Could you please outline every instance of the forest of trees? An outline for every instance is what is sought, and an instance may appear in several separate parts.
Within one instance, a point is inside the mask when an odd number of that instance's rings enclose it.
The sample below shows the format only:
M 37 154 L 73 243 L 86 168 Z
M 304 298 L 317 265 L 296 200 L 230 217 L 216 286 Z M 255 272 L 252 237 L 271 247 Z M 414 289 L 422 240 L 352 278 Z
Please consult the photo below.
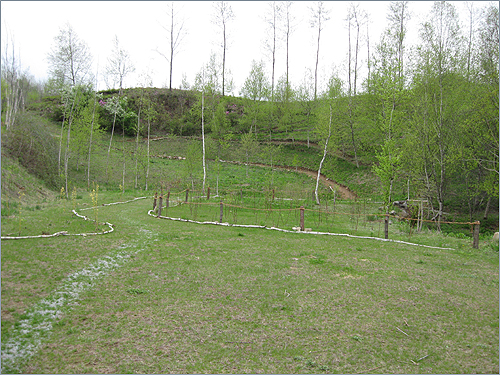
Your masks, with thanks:
M 255 59 L 240 92 L 235 96 L 226 95 L 234 90 L 230 70 L 226 63 L 227 34 L 234 18 L 229 2 L 214 2 L 214 23 L 220 31 L 221 51 L 212 54 L 202 65 L 193 85 L 184 80 L 181 90 L 172 90 L 173 60 L 184 31 L 172 5 L 169 21 L 165 28 L 170 35 L 169 52 L 162 54 L 169 63 L 169 91 L 151 88 L 151 72 L 142 73 L 139 88 L 123 90 L 123 82 L 134 69 L 131 57 L 122 47 L 117 36 L 103 72 L 90 70 L 92 57 L 87 45 L 68 24 L 61 29 L 48 56 L 50 63 L 50 79 L 44 83 L 35 82 L 23 69 L 13 45 L 5 44 L 2 53 L 2 123 L 8 132 L 15 132 L 19 116 L 28 108 L 59 122 L 61 134 L 57 158 L 58 171 L 67 178 L 68 159 L 87 158 L 89 185 L 92 144 L 98 138 L 110 139 L 109 156 L 113 135 L 150 136 L 152 132 L 201 136 L 203 140 L 209 135 L 221 148 L 231 134 L 243 143 L 302 133 L 318 143 L 322 152 L 350 157 L 359 168 L 361 163 L 372 163 L 374 172 L 379 178 L 387 206 L 391 203 L 396 181 L 412 187 L 412 194 L 430 200 L 440 221 L 446 204 L 457 197 L 469 206 L 463 210 L 471 213 L 483 208 L 485 217 L 492 201 L 498 203 L 499 185 L 499 13 L 496 2 L 480 10 L 468 3 L 468 23 L 463 27 L 454 2 L 436 1 L 420 27 L 418 44 L 409 45 L 407 38 L 412 2 L 391 2 L 385 29 L 378 42 L 369 40 L 367 15 L 357 3 L 350 4 L 345 22 L 349 40 L 344 71 L 336 69 L 324 85 L 318 85 L 318 68 L 307 71 L 302 82 L 291 82 L 288 73 L 288 49 L 293 30 L 293 2 L 270 2 L 266 19 L 269 29 L 266 47 L 269 52 L 269 61 Z M 311 2 L 311 28 L 317 35 L 317 57 L 322 53 L 321 32 L 329 17 L 327 2 Z M 283 77 L 275 78 L 276 39 L 285 40 L 287 70 Z M 95 81 L 101 73 L 105 76 L 110 90 L 95 93 Z M 365 70 L 361 70 L 360 49 L 362 44 L 369 52 Z

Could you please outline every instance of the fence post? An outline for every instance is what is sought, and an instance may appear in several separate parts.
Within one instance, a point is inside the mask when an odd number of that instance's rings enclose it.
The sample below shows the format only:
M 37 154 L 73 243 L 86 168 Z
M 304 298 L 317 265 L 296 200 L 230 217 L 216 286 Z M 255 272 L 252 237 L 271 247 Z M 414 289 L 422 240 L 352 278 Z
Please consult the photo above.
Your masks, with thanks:
M 163 188 L 161 194 L 159 198 L 158 213 L 157 217 L 160 217 L 161 216 L 163 196 Z
M 304 216 L 305 209 L 302 205 L 300 208 L 300 229 L 301 231 L 305 231 Z
M 223 217 L 223 203 L 221 200 L 220 205 L 220 216 L 219 223 L 222 223 Z
M 473 223 L 474 227 L 473 232 L 473 247 L 474 249 L 478 249 L 479 247 L 479 235 L 480 223 L 479 221 L 475 221 L 477 222 Z
M 387 214 L 385 215 L 384 230 L 384 235 L 385 239 L 388 239 L 389 231 L 389 215 Z
M 167 194 L 166 207 L 167 209 L 169 206 L 170 191 L 170 189 Z
M 210 187 L 208 187 L 207 190 L 207 200 L 209 200 L 210 196 Z
M 185 203 L 189 203 L 188 202 L 189 189 L 186 189 Z

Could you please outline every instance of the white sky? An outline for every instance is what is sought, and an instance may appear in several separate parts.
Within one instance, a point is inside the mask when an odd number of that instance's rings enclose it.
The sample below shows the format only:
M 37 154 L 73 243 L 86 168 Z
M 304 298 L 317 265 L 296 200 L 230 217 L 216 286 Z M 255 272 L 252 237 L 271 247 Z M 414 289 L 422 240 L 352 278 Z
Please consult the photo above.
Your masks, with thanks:
M 38 79 L 46 79 L 48 69 L 47 56 L 61 27 L 69 22 L 80 38 L 88 44 L 94 59 L 94 73 L 99 60 L 99 71 L 103 72 L 112 48 L 112 41 L 116 33 L 122 47 L 128 51 L 136 68 L 135 72 L 126 78 L 125 87 L 135 87 L 138 83 L 138 75 L 147 70 L 151 70 L 154 87 L 168 87 L 169 73 L 169 63 L 155 49 L 159 50 L 168 55 L 169 49 L 165 27 L 168 27 L 167 9 L 168 3 L 163 1 L 9 1 L 1 0 L 1 23 L 2 55 L 6 36 L 11 35 L 24 67 Z M 183 18 L 186 35 L 174 59 L 173 78 L 173 87 L 178 88 L 185 73 L 190 84 L 194 83 L 195 76 L 209 59 L 211 51 L 218 53 L 222 52 L 220 31 L 211 21 L 214 13 L 212 1 L 177 1 L 175 6 L 179 13 L 179 19 Z M 238 94 L 250 71 L 252 60 L 263 60 L 270 75 L 271 64 L 270 59 L 264 52 L 265 28 L 263 17 L 269 10 L 269 1 L 229 1 L 236 19 L 228 25 L 228 32 L 231 43 L 226 56 L 226 66 L 231 70 L 236 88 L 234 93 Z M 317 31 L 309 26 L 310 12 L 308 8 L 313 3 L 309 1 L 296 1 L 291 8 L 297 24 L 290 41 L 290 72 L 292 84 L 297 87 L 303 80 L 307 68 L 315 69 Z M 345 61 L 347 52 L 347 30 L 344 22 L 349 1 L 326 1 L 327 8 L 331 9 L 330 18 L 321 34 L 320 55 L 320 81 L 327 80 L 334 64 L 339 66 Z M 385 26 L 389 1 L 362 1 L 359 6 L 369 14 L 370 48 L 372 53 Z M 432 5 L 431 1 L 414 1 L 409 3 L 412 16 L 409 26 L 409 39 L 416 40 L 419 25 L 426 17 Z M 276 80 L 286 71 L 285 51 L 284 46 L 278 51 Z M 465 3 L 456 1 L 455 5 L 460 12 L 465 9 Z M 362 48 L 361 60 L 366 60 L 366 43 Z M 474 2 L 478 9 L 488 2 Z M 97 89 L 106 89 L 105 84 L 101 81 Z

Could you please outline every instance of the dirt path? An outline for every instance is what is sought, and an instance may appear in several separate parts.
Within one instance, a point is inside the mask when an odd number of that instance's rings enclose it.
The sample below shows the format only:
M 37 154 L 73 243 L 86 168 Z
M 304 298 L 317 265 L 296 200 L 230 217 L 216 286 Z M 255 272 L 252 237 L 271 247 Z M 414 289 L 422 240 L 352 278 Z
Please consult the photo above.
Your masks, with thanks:
M 322 174 L 320 176 L 320 180 L 324 185 L 329 187 L 333 190 L 335 190 L 340 194 L 342 198 L 347 199 L 354 199 L 358 196 L 345 186 L 327 178 Z M 289 171 L 295 171 L 306 174 L 311 177 L 315 179 L 317 178 L 317 171 L 316 171 L 301 167 L 279 166 L 274 165 L 273 168 L 277 168 Z M 186 159 L 182 157 L 162 155 L 155 155 L 154 157 L 170 159 Z M 270 167 L 270 165 L 259 163 L 247 163 L 250 165 L 264 167 Z M 245 163 L 234 161 L 221 161 L 223 162 L 233 164 L 245 165 Z
M 324 185 L 329 187 L 333 190 L 335 190 L 345 199 L 354 199 L 358 196 L 346 187 L 334 181 L 327 178 L 322 174 L 320 174 L 320 180 Z M 277 168 L 289 171 L 295 171 L 306 174 L 311 177 L 315 179 L 317 178 L 317 171 L 315 171 L 302 167 L 278 166 L 274 165 L 273 168 Z M 270 165 L 258 163 L 247 163 L 250 165 L 264 167 L 270 167 Z M 245 163 L 230 161 L 223 161 L 228 163 L 244 165 Z

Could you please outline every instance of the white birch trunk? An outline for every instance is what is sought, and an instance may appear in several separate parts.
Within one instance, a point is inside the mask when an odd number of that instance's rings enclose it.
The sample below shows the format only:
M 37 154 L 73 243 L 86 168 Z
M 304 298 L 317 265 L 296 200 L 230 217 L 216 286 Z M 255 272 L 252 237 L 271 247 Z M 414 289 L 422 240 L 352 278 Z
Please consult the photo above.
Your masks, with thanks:
M 148 179 L 149 175 L 150 151 L 150 119 L 148 116 L 148 127 L 147 146 L 147 162 L 146 179 L 146 183 L 145 190 L 148 190 Z
M 331 136 L 331 132 L 332 114 L 332 108 L 330 104 L 330 110 L 329 129 L 328 136 L 325 142 L 324 150 L 322 159 L 319 166 L 317 177 L 316 181 L 315 194 L 316 203 L 319 205 L 320 203 L 318 193 L 319 181 L 321 173 L 321 170 L 322 166 L 327 154 L 328 143 Z
M 139 107 L 138 117 L 137 126 L 136 139 L 135 158 L 135 189 L 137 189 L 138 183 L 138 152 L 139 132 L 141 107 Z
M 116 108 L 115 110 L 114 117 L 113 121 L 111 137 L 110 136 L 110 141 L 107 154 L 106 173 L 106 180 L 109 180 L 108 175 L 109 161 L 110 153 L 115 126 L 116 118 Z
M 202 124 L 202 154 L 203 174 L 203 194 L 205 193 L 206 173 L 205 152 L 205 143 L 204 122 L 204 89 L 203 87 L 202 94 L 202 120 L 201 118 Z M 203 71 L 203 75 L 204 77 L 204 73 Z M 204 78 L 203 76 L 203 80 L 204 82 Z
M 95 96 L 92 117 L 91 127 L 89 143 L 88 159 L 87 170 L 87 178 L 88 190 L 90 190 L 90 170 L 91 154 L 93 131 L 93 130 L 95 118 L 95 112 L 96 106 L 97 96 Z

